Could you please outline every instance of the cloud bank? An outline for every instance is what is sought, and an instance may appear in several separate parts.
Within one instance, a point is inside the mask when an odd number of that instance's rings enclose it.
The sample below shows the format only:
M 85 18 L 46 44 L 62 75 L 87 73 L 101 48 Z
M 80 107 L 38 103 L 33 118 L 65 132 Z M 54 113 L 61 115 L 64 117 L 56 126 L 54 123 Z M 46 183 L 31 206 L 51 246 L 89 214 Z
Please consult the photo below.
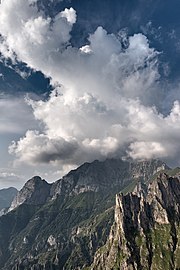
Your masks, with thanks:
M 180 132 L 180 106 L 176 93 L 166 109 L 167 114 L 163 114 L 162 108 L 166 107 L 167 100 L 158 69 L 159 62 L 158 58 L 159 52 L 150 47 L 148 40 L 142 33 L 127 37 L 125 45 L 122 38 L 108 33 L 101 27 L 89 35 L 89 43 L 79 48 L 73 47 L 70 42 L 72 28 L 76 21 L 76 11 L 72 8 L 66 9 L 52 18 L 45 16 L 43 12 L 37 9 L 36 0 L 3 0 L 0 6 L 0 30 L 1 36 L 0 51 L 3 57 L 9 57 L 14 61 L 23 61 L 32 69 L 42 71 L 46 76 L 51 78 L 51 83 L 55 87 L 47 101 L 35 101 L 27 99 L 27 103 L 32 107 L 35 119 L 43 125 L 43 131 L 29 130 L 19 141 L 13 142 L 8 151 L 15 155 L 19 162 L 24 162 L 30 164 L 51 163 L 60 164 L 79 164 L 85 161 L 91 161 L 95 159 L 103 159 L 107 157 L 130 157 L 134 159 L 165 158 L 179 162 L 180 150 L 179 136 Z

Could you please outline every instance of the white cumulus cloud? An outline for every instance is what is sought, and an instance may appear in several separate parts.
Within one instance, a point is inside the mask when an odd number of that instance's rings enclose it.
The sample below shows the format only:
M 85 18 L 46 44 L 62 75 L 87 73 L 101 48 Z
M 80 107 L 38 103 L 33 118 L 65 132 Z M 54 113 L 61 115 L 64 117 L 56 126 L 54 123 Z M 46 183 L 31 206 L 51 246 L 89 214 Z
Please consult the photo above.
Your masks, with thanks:
M 24 136 L 17 142 L 13 142 L 9 149 L 10 153 L 14 154 L 19 161 L 31 164 L 44 163 L 60 163 L 68 166 L 99 158 L 126 156 L 136 159 L 159 157 L 179 160 L 180 148 L 179 138 L 180 130 L 180 109 L 178 100 L 171 100 L 172 109 L 165 115 L 161 114 L 166 98 L 160 79 L 158 68 L 158 52 L 150 47 L 147 37 L 140 33 L 133 35 L 126 39 L 126 49 L 121 45 L 122 40 L 113 34 L 109 34 L 105 29 L 99 26 L 95 32 L 90 34 L 88 43 L 80 48 L 73 47 L 70 42 L 72 26 L 76 21 L 76 11 L 72 8 L 63 10 L 53 18 L 45 16 L 42 11 L 38 11 L 35 1 L 13 0 L 5 0 L 0 7 L 0 32 L 3 37 L 0 48 L 1 52 L 4 56 L 22 61 L 35 70 L 41 70 L 46 76 L 50 77 L 55 88 L 47 100 L 34 101 L 27 100 L 28 104 L 32 107 L 35 119 L 43 125 L 43 131 L 28 130 Z

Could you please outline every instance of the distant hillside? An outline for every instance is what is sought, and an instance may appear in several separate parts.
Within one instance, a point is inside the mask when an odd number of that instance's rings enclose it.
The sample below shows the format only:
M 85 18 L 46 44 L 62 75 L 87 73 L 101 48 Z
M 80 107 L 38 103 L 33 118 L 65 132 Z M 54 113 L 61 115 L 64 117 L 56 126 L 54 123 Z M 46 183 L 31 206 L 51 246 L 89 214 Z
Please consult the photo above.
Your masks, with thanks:
M 6 189 L 1 189 L 0 192 L 0 210 L 3 210 L 1 209 L 6 208 L 10 206 L 13 200 L 17 193 L 18 192 L 16 188 L 11 187 Z

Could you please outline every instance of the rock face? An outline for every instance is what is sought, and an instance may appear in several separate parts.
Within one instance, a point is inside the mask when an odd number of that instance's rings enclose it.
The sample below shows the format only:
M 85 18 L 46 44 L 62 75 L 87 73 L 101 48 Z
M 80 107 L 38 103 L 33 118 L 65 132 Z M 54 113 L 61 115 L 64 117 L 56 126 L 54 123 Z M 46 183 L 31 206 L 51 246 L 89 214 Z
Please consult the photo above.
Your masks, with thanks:
M 161 173 L 156 180 L 150 183 L 146 191 L 145 191 L 140 188 L 134 192 L 130 193 L 125 196 L 121 194 L 116 195 L 115 220 L 110 233 L 109 238 L 105 246 L 98 250 L 95 256 L 93 264 L 90 269 L 93 270 L 101 270 L 120 269 L 129 270 L 133 269 L 138 270 L 157 270 L 164 269 L 171 270 L 176 270 L 180 269 L 180 213 L 180 177 L 169 177 L 166 173 Z
M 16 208 L 20 205 L 24 203 L 31 205 L 39 205 L 43 204 L 47 201 L 50 194 L 51 185 L 46 182 L 46 181 L 41 179 L 39 176 L 36 176 L 31 179 L 27 181 L 23 188 L 18 192 L 16 196 L 12 202 L 10 207 L 9 210 L 10 211 Z
M 156 160 L 137 162 L 131 162 L 123 161 L 120 159 L 108 159 L 102 162 L 96 160 L 91 163 L 86 163 L 81 166 L 77 170 L 73 170 L 64 177 L 58 181 L 53 184 L 51 191 L 51 196 L 54 197 L 61 194 L 78 194 L 89 191 L 101 192 L 116 191 L 116 193 L 121 190 L 129 184 L 132 183 L 132 180 L 136 181 L 140 181 L 147 182 L 149 177 L 153 175 L 160 170 L 168 169 L 168 166 L 160 160 Z
M 168 169 L 168 166 L 160 160 L 156 160 L 137 162 L 131 162 L 123 161 L 120 159 L 108 159 L 102 162 L 97 160 L 91 163 L 86 163 L 81 166 L 75 170 L 70 171 L 66 176 L 52 184 L 48 184 L 45 180 L 43 180 L 38 176 L 36 176 L 31 179 L 27 181 L 23 188 L 19 191 L 17 195 L 12 202 L 9 211 L 14 209 L 23 203 L 30 204 L 38 205 L 43 204 L 50 199 L 54 199 L 60 195 L 64 196 L 75 195 L 86 192 L 90 191 L 108 193 L 110 190 L 110 193 L 114 192 L 116 193 L 121 190 L 133 181 L 141 181 L 145 182 L 148 181 L 149 177 L 154 174 L 160 170 Z
M 61 179 L 51 185 L 42 180 L 40 177 L 35 177 L 28 181 L 18 194 L 12 205 L 13 210 L 0 218 L 0 269 L 5 270 L 37 270 L 47 270 L 51 269 L 64 270 L 72 270 L 87 269 L 92 265 L 95 253 L 101 247 L 114 256 L 114 258 L 118 257 L 117 246 L 119 228 L 123 227 L 122 239 L 126 239 L 129 229 L 126 232 L 124 222 L 133 229 L 138 227 L 139 218 L 145 221 L 143 229 L 149 222 L 149 206 L 143 208 L 147 222 L 140 216 L 141 210 L 141 206 L 146 199 L 147 194 L 149 194 L 149 202 L 151 197 L 146 185 L 151 181 L 160 170 L 168 169 L 163 162 L 155 160 L 138 162 L 132 162 L 110 159 L 103 162 L 95 161 L 91 163 L 85 163 L 76 170 L 72 171 Z M 113 265 L 112 257 L 103 252 L 95 256 L 94 265 L 92 269 L 107 269 L 103 266 Z M 117 222 L 113 225 L 114 221 L 115 195 L 120 192 L 126 194 L 134 190 L 134 192 L 127 196 L 121 195 L 117 195 L 116 218 Z M 130 246 L 124 244 L 130 259 L 134 258 L 133 255 L 134 246 L 129 250 Z M 162 216 L 153 214 L 167 225 L 167 216 L 162 211 Z M 105 245 L 110 233 L 111 244 L 110 249 Z M 124 217 L 126 212 L 128 213 L 125 221 L 120 221 Z M 120 216 L 120 208 L 124 215 Z M 131 222 L 131 215 L 133 212 L 133 219 Z M 110 250 L 112 245 L 114 253 Z M 128 238 L 128 243 L 130 243 L 131 238 Z M 143 232 L 145 235 L 145 228 Z

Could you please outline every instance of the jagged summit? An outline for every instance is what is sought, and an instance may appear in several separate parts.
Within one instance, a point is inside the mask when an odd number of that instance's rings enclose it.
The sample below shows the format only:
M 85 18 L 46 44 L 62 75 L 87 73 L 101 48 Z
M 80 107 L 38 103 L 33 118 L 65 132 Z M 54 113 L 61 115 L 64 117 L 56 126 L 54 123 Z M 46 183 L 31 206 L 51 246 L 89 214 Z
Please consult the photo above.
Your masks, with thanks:
M 124 161 L 120 159 L 107 159 L 104 161 L 100 161 L 96 160 L 91 163 L 85 163 L 75 170 L 70 171 L 68 174 L 58 181 L 54 183 L 51 191 L 52 197 L 64 193 L 73 193 L 78 194 L 87 191 L 106 191 L 113 190 L 117 192 L 132 182 L 132 180 L 136 181 L 141 180 L 144 182 L 148 181 L 150 177 L 159 171 L 164 170 L 169 168 L 165 163 L 159 160 L 155 160 L 143 161 L 136 162 Z
M 155 160 L 135 162 L 123 161 L 120 159 L 107 159 L 104 161 L 100 161 L 96 160 L 91 163 L 85 163 L 76 169 L 71 171 L 65 176 L 61 179 L 51 184 L 50 184 L 43 180 L 39 176 L 35 176 L 31 179 L 27 181 L 23 188 L 19 191 L 17 195 L 13 201 L 9 210 L 10 211 L 18 206 L 23 203 L 30 204 L 42 204 L 50 199 L 54 199 L 59 195 L 68 196 L 74 194 L 78 194 L 89 191 L 97 192 L 110 193 L 116 193 L 120 190 L 124 188 L 133 182 L 136 184 L 137 181 L 147 182 L 151 176 L 158 172 L 158 171 L 168 169 L 168 166 L 163 162 L 159 160 Z
M 27 181 L 23 187 L 18 193 L 14 199 L 9 209 L 9 211 L 13 210 L 15 208 L 20 205 L 24 203 L 29 204 L 37 205 L 44 204 L 47 200 L 49 196 L 50 192 L 51 184 L 48 183 L 40 177 L 38 176 L 34 176 L 34 177 Z

